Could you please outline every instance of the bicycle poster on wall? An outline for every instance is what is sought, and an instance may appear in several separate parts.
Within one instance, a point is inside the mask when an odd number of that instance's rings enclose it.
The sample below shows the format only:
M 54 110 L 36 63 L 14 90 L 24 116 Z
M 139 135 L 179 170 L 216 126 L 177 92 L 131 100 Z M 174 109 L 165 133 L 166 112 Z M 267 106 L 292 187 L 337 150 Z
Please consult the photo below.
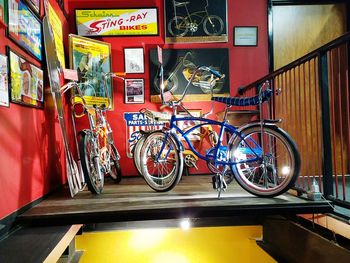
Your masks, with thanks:
M 164 9 L 165 7 L 165 37 L 166 43 L 182 43 L 205 42 L 228 42 L 227 25 L 227 0 L 191 0 L 187 1 L 177 0 L 165 0 Z
M 82 92 L 87 105 L 90 106 L 104 104 L 109 107 L 108 97 L 110 97 L 113 104 L 112 83 L 110 78 L 105 79 L 105 74 L 111 72 L 111 48 L 109 43 L 108 43 L 70 34 L 69 36 L 70 48 L 70 67 L 77 70 Z M 79 97 L 75 97 L 74 101 L 79 101 Z
M 229 96 L 230 92 L 229 87 L 229 72 L 228 49 L 224 48 L 208 48 L 204 49 L 163 49 L 164 84 L 165 91 L 169 91 L 178 100 L 183 93 L 186 86 L 197 66 L 206 65 L 226 76 L 226 77 L 218 81 L 213 82 L 213 76 L 208 72 L 194 76 L 193 80 L 188 89 L 184 101 L 211 101 L 211 89 L 214 95 Z M 150 49 L 150 84 L 151 102 L 161 102 L 160 95 L 160 79 L 157 49 Z

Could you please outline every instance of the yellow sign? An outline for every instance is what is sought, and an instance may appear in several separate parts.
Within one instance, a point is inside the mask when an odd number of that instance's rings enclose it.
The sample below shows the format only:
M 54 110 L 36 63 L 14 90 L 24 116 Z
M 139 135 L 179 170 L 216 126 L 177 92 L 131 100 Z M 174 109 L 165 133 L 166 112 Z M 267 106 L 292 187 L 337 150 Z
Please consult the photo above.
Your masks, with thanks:
M 76 9 L 76 22 L 78 35 L 85 36 L 113 36 L 140 35 L 158 35 L 157 8 L 143 8 L 141 9 L 106 9 L 88 10 Z
M 53 31 L 56 49 L 57 57 L 60 63 L 62 68 L 65 68 L 65 57 L 63 41 L 62 23 L 61 21 L 56 13 L 49 3 L 48 2 L 49 16 L 49 22 Z

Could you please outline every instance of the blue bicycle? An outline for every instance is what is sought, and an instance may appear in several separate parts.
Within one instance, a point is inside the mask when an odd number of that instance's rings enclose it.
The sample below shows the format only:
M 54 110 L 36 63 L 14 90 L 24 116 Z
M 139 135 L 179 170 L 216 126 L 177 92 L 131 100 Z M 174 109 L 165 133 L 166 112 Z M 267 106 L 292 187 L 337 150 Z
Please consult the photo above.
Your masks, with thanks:
M 202 117 L 193 117 L 182 103 L 193 77 L 189 81 L 180 99 L 165 102 L 165 95 L 161 89 L 162 103 L 173 109 L 169 126 L 161 131 L 154 132 L 147 137 L 143 144 L 140 157 L 142 174 L 150 187 L 156 191 L 163 192 L 173 189 L 181 178 L 184 162 L 182 152 L 184 150 L 183 141 L 187 143 L 190 150 L 201 159 L 206 161 L 210 169 L 214 174 L 212 178 L 214 188 L 218 190 L 219 196 L 227 187 L 224 177 L 229 169 L 240 186 L 254 195 L 264 197 L 273 197 L 283 193 L 293 186 L 300 172 L 300 156 L 296 145 L 289 135 L 277 126 L 278 120 L 263 119 L 261 104 L 272 96 L 272 91 L 266 83 L 260 87 L 258 95 L 253 97 L 212 97 L 212 100 L 226 105 L 223 121 L 217 121 Z M 226 119 L 228 110 L 232 106 L 248 106 L 258 104 L 260 113 L 260 120 L 249 123 L 238 128 L 230 125 Z M 194 142 L 189 139 L 196 130 L 209 125 L 216 128 L 218 135 L 218 139 L 215 145 L 207 149 L 205 153 L 199 153 L 193 145 Z M 213 87 L 216 81 L 225 76 L 205 65 L 197 68 L 193 75 L 202 71 L 206 71 L 212 73 L 212 80 L 207 85 Z M 196 123 L 189 129 L 184 130 L 180 127 L 183 122 L 191 122 Z M 188 112 L 188 116 L 184 117 L 177 115 L 179 109 Z

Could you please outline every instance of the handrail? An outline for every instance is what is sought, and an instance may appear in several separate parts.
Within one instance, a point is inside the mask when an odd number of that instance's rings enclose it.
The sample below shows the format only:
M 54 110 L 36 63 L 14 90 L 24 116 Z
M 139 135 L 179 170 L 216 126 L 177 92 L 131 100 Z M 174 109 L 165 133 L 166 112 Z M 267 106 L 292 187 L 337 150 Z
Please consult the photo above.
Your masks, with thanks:
M 347 41 L 350 41 L 350 31 L 324 45 L 313 51 L 307 54 L 296 60 L 295 60 L 288 64 L 278 69 L 259 79 L 247 85 L 240 88 L 242 92 L 251 88 L 257 86 L 268 79 L 270 79 L 278 75 L 299 65 L 315 57 L 316 57 L 332 48 L 334 48 L 342 44 Z

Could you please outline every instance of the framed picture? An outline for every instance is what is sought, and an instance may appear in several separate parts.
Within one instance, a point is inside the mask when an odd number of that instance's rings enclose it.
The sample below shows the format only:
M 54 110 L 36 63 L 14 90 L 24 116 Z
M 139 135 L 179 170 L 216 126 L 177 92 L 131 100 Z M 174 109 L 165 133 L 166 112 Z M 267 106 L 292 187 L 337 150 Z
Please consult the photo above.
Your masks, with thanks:
M 258 27 L 256 26 L 237 26 L 235 27 L 234 28 L 234 46 L 257 46 L 258 36 Z
M 126 73 L 144 73 L 144 52 L 143 48 L 125 48 L 124 51 L 125 72 Z
M 76 24 L 78 35 L 85 36 L 133 36 L 138 35 L 147 36 L 158 35 L 158 15 L 157 8 L 130 8 L 126 9 L 75 9 Z
M 43 80 L 43 70 L 35 66 L 29 62 L 24 58 L 20 56 L 8 48 L 8 54 L 10 69 L 10 96 L 11 102 L 29 106 L 39 108 L 43 108 L 44 98 L 44 94 L 43 89 L 44 85 Z
M 213 69 L 225 75 L 225 78 L 218 81 L 213 82 L 212 74 L 208 72 L 204 72 L 195 76 L 187 91 L 184 101 L 211 101 L 211 89 L 215 95 L 225 96 L 229 96 L 230 92 L 229 83 L 229 53 L 227 48 L 207 48 L 205 49 L 162 49 L 162 56 L 164 72 L 164 90 L 169 92 L 165 93 L 166 97 L 170 97 L 171 93 L 176 98 L 181 97 L 188 82 L 192 76 L 192 74 L 198 65 L 204 65 L 209 66 Z M 149 65 L 150 69 L 150 86 L 151 102 L 161 102 L 160 97 L 160 78 L 157 48 L 150 50 L 150 61 Z
M 0 0 L 0 26 L 1 24 L 5 25 L 5 0 Z
M 130 103 L 144 103 L 144 96 L 145 98 L 144 91 L 144 79 L 125 79 L 125 103 L 129 104 Z
M 34 14 L 26 5 L 22 0 L 8 0 L 8 27 L 7 33 L 9 38 L 10 38 L 36 58 L 40 61 L 42 60 L 42 31 L 41 22 Z
M 227 23 L 227 0 L 193 0 L 184 2 L 175 0 L 164 0 L 165 16 L 165 43 L 182 43 L 205 42 L 228 42 Z
M 69 36 L 70 60 L 70 67 L 78 71 L 78 77 L 85 100 L 88 106 L 92 106 L 95 104 L 100 104 L 104 103 L 109 108 L 113 108 L 113 103 L 112 82 L 110 78 L 105 79 L 105 74 L 111 72 L 111 47 L 109 43 L 99 41 L 71 34 Z M 75 100 L 80 100 L 77 96 Z
M 40 10 L 41 4 L 41 0 L 26 0 L 26 1 L 28 5 L 39 18 L 40 16 Z
M 9 107 L 9 99 L 8 80 L 8 62 L 7 57 L 8 56 L 0 55 L 0 106 L 4 106 Z

